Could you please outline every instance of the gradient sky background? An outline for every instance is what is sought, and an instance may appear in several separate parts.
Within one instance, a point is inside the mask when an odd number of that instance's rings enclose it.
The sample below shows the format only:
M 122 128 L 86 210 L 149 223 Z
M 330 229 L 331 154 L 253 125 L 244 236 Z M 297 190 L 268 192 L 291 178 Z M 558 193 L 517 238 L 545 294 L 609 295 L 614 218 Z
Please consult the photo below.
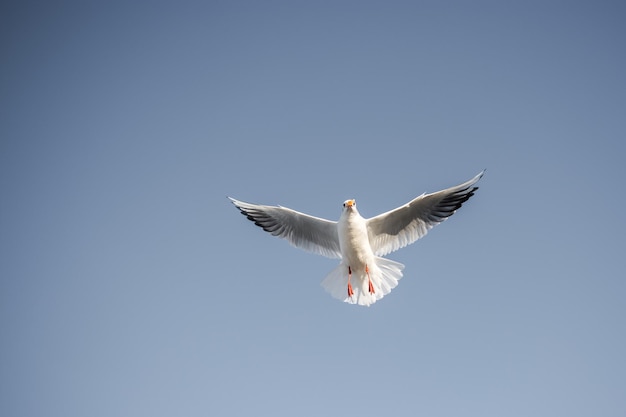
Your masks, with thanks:
M 83 416 L 356 415 L 365 416 L 623 416 L 626 409 L 626 295 L 623 210 L 626 173 L 626 7 L 620 1 L 428 2 L 22 2 L 3 3 L 0 10 L 1 73 L 0 82 L 0 416 Z M 356 198 L 366 218 L 396 207 L 418 195 L 464 182 L 486 167 L 479 191 L 457 214 L 415 244 L 388 256 L 407 265 L 404 278 L 392 293 L 368 309 L 333 300 L 318 284 L 337 262 L 303 252 L 253 226 L 227 201 L 226 195 L 257 203 L 278 204 L 336 221 L 345 198 Z

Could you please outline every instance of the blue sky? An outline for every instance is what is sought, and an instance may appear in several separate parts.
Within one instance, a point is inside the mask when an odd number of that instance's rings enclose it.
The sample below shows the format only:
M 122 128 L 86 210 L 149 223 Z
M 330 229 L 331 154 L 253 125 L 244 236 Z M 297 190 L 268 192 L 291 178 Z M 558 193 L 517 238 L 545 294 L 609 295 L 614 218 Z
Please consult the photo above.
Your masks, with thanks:
M 0 72 L 0 415 L 14 416 L 396 415 L 401 416 L 621 416 L 626 408 L 624 219 L 619 210 L 624 206 L 626 99 L 625 7 L 619 2 L 319 2 L 14 2 L 0 7 L 0 40 L 3 62 Z M 435 191 L 467 180 L 486 167 L 479 191 L 459 212 L 420 241 L 388 256 L 407 265 L 397 289 L 368 309 L 333 300 L 318 284 L 337 262 L 302 252 L 261 231 L 239 214 L 225 196 L 263 204 L 279 204 L 335 221 L 345 199 L 356 198 L 366 218 L 404 203 L 423 192 Z

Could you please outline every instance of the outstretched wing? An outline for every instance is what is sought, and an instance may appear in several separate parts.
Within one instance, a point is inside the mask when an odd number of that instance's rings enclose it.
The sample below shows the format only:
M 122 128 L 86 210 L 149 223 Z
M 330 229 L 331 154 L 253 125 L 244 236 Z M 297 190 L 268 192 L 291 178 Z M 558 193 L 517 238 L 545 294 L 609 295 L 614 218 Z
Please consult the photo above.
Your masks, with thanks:
M 469 199 L 478 188 L 473 185 L 483 176 L 484 170 L 472 179 L 462 184 L 434 193 L 421 195 L 405 205 L 367 220 L 369 239 L 374 253 L 378 256 L 382 256 L 411 244 L 425 235 L 433 227 L 447 219 Z
M 301 249 L 332 258 L 341 258 L 341 254 L 337 230 L 336 222 L 331 221 L 301 213 L 286 207 L 259 205 L 244 202 L 228 197 L 241 212 L 246 217 L 264 230 L 275 236 L 286 239 L 291 244 Z

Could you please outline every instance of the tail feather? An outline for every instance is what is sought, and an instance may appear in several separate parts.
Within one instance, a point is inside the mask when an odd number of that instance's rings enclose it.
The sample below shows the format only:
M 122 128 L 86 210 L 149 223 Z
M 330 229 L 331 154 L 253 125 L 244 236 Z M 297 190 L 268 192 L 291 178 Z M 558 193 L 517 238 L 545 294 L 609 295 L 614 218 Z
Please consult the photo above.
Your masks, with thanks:
M 328 274 L 321 284 L 324 289 L 333 297 L 348 303 L 368 306 L 387 295 L 391 290 L 397 286 L 398 282 L 402 277 L 403 264 L 381 257 L 375 257 L 375 264 L 369 267 L 369 276 L 374 287 L 374 293 L 369 293 L 369 282 L 367 276 L 364 271 L 353 271 L 351 282 L 354 292 L 353 297 L 348 297 L 347 291 L 348 279 L 348 266 L 342 262 Z

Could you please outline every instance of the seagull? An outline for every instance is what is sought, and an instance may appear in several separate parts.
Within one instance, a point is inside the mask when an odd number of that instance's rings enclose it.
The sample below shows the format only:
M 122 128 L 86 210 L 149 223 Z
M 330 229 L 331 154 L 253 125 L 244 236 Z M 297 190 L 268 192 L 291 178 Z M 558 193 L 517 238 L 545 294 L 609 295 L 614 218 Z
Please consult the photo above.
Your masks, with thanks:
M 459 185 L 429 194 L 424 193 L 402 206 L 368 219 L 362 217 L 359 213 L 354 199 L 345 200 L 341 215 L 337 222 L 309 215 L 284 207 L 252 204 L 228 197 L 243 215 L 267 232 L 284 239 L 294 246 L 313 253 L 341 260 L 338 266 L 329 273 L 320 285 L 333 297 L 351 304 L 369 306 L 382 298 L 395 288 L 402 277 L 403 264 L 383 257 L 424 237 L 430 229 L 444 221 L 456 212 L 479 188 L 475 185 L 484 174 L 484 170 L 473 178 Z

